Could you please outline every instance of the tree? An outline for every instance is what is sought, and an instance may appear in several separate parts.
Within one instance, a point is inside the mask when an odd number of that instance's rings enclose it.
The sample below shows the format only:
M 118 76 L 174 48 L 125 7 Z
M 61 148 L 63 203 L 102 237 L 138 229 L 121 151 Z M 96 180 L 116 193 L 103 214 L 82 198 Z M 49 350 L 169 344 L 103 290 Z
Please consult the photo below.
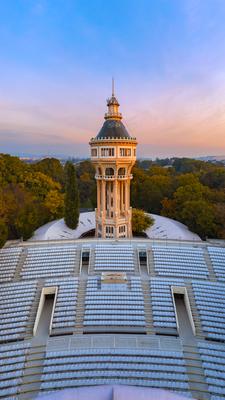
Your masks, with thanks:
M 153 225 L 154 221 L 153 218 L 152 218 L 142 210 L 133 208 L 132 211 L 132 229 L 133 233 L 141 233 L 143 232 L 152 225 Z
M 5 220 L 0 219 L 0 249 L 4 245 L 7 239 L 8 235 L 8 230 L 6 225 L 4 221 Z
M 23 240 L 26 240 L 32 237 L 34 230 L 38 227 L 39 223 L 37 222 L 39 222 L 38 218 L 39 218 L 38 208 L 36 207 L 35 207 L 34 203 L 27 203 L 20 209 L 16 218 L 14 222 L 14 225 L 17 233 L 17 237 L 23 238 Z
M 41 172 L 46 175 L 50 177 L 55 181 L 61 183 L 63 183 L 64 179 L 64 173 L 63 168 L 59 160 L 54 158 L 46 158 L 42 160 L 37 162 L 31 166 L 32 170 L 35 171 Z
M 65 166 L 65 177 L 66 181 L 65 186 L 65 191 L 64 214 L 64 219 L 66 224 L 69 228 L 74 229 L 77 227 L 79 219 L 79 194 L 78 190 L 76 174 L 74 165 L 70 162 L 67 162 Z
M 211 204 L 204 200 L 195 200 L 191 201 L 188 201 L 184 203 L 182 211 L 180 220 L 189 227 L 188 228 L 198 234 L 201 238 L 205 239 L 207 236 L 211 237 L 215 237 L 217 230 L 215 222 L 215 210 Z
M 50 214 L 52 219 L 57 219 L 62 217 L 63 215 L 64 198 L 62 194 L 56 190 L 50 190 L 45 199 L 44 204 L 45 206 L 48 210 Z
M 208 186 L 213 189 L 224 189 L 225 187 L 225 168 L 223 167 L 214 167 L 214 168 L 202 175 L 200 180 L 203 184 Z
M 197 183 L 200 184 L 198 176 L 195 175 L 197 174 L 190 173 L 186 173 L 178 176 L 177 180 L 178 186 L 183 186 L 192 185 Z
M 60 183 L 56 182 L 49 176 L 48 176 L 41 172 L 35 172 L 31 173 L 29 172 L 24 175 L 24 184 L 25 188 L 35 196 L 39 198 L 42 202 L 51 190 L 56 190 L 60 191 L 61 187 Z
M 96 203 L 97 193 L 96 188 L 95 173 L 95 169 L 90 161 L 86 160 L 84 161 L 79 163 L 76 167 L 76 171 L 78 179 L 78 187 L 80 195 L 80 204 L 82 204 L 82 208 L 92 208 L 92 209 L 96 207 Z

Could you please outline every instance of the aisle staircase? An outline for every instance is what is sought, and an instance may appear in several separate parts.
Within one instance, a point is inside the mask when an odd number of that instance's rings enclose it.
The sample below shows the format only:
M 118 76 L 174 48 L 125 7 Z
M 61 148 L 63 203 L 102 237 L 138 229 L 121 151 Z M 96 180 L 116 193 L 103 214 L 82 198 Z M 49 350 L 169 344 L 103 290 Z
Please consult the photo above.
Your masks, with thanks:
M 44 361 L 45 359 L 45 345 L 40 346 L 31 347 L 30 351 L 26 357 L 24 372 L 21 385 L 20 384 L 20 389 L 19 394 L 17 398 L 19 400 L 21 399 L 26 400 L 34 399 L 39 394 Z
M 86 293 L 87 279 L 83 278 L 80 278 L 79 286 L 78 290 L 77 299 L 77 305 L 76 312 L 75 327 L 74 334 L 79 335 L 83 334 L 83 324 L 85 309 L 85 299 Z
M 150 299 L 150 292 L 149 281 L 146 281 L 142 280 L 142 286 L 144 301 L 145 312 L 146 328 L 146 333 L 149 335 L 151 335 L 155 333 L 154 331 L 153 324 L 153 319 L 151 306 Z

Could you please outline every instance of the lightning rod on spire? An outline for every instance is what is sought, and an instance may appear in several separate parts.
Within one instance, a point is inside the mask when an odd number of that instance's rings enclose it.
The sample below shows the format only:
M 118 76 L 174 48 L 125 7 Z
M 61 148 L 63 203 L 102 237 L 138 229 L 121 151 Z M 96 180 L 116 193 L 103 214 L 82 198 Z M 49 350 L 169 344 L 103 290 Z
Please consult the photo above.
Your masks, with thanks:
M 114 78 L 112 76 L 112 96 L 114 96 Z

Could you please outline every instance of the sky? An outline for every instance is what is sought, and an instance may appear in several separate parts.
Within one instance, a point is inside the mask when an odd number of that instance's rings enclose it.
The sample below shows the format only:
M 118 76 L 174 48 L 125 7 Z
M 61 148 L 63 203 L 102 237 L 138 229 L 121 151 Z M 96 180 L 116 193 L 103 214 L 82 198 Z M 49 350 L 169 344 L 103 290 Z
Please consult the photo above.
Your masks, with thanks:
M 111 93 L 111 77 L 115 77 L 115 93 L 121 105 L 123 121 L 131 135 L 138 138 L 138 157 L 148 157 L 225 155 L 225 0 L 219 0 L 13 0 L 0 0 L 0 151 L 13 154 L 26 153 L 51 155 L 58 154 L 80 157 L 89 155 L 88 141 L 97 134 L 103 124 L 107 98 Z

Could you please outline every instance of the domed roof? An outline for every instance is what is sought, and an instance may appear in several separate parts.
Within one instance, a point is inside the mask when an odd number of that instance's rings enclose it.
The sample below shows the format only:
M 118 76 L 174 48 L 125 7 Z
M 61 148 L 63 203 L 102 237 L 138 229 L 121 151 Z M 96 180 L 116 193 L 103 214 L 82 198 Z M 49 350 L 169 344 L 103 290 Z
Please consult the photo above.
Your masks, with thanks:
M 111 97 L 112 98 L 107 99 L 107 106 L 111 105 L 115 105 L 119 106 L 120 105 L 117 99 L 113 94 Z
M 98 139 L 109 138 L 130 138 L 130 136 L 128 132 L 123 124 L 120 120 L 108 119 L 104 122 L 104 123 L 101 129 L 96 138 Z

